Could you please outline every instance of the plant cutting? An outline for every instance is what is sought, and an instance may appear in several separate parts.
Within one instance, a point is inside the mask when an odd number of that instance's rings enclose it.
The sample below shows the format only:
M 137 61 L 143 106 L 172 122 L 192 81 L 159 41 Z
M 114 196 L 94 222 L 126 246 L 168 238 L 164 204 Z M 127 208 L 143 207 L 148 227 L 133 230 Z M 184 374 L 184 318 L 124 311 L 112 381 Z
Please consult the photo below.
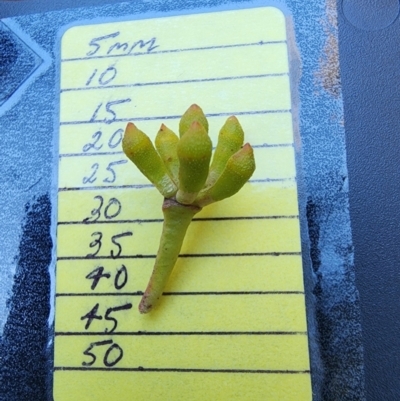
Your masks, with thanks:
M 160 298 L 179 255 L 187 229 L 194 216 L 206 206 L 231 196 L 239 191 L 252 175 L 255 169 L 255 161 L 252 147 L 247 142 L 244 146 L 244 132 L 236 116 L 229 117 L 219 132 L 218 142 L 212 157 L 212 143 L 208 133 L 208 121 L 201 108 L 194 104 L 183 114 L 179 124 L 179 136 L 162 124 L 153 144 L 147 135 L 141 131 L 132 123 L 127 124 L 122 144 L 123 150 L 127 156 L 161 193 L 164 198 L 162 209 L 164 217 L 162 233 L 153 271 L 148 284 L 139 305 L 140 313 L 149 313 Z

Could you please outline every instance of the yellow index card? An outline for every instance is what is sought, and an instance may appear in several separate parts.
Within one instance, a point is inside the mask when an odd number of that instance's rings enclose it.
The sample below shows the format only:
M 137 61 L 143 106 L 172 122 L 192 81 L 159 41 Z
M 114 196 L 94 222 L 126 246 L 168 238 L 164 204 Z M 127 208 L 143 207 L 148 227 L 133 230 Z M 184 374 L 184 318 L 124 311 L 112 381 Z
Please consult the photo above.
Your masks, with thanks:
M 251 401 L 308 401 L 312 400 L 301 248 L 285 15 L 277 7 L 258 8 L 71 27 L 62 37 L 60 133 L 54 376 L 54 401 Z M 177 263 L 159 305 L 149 315 L 140 315 L 137 306 L 151 273 L 162 228 L 162 197 L 122 153 L 121 142 L 126 123 L 131 120 L 153 140 L 162 122 L 177 132 L 180 115 L 193 103 L 199 104 L 207 115 L 214 147 L 221 126 L 229 116 L 236 115 L 244 128 L 246 140 L 254 147 L 257 169 L 249 183 L 235 196 L 204 208 L 190 226 Z

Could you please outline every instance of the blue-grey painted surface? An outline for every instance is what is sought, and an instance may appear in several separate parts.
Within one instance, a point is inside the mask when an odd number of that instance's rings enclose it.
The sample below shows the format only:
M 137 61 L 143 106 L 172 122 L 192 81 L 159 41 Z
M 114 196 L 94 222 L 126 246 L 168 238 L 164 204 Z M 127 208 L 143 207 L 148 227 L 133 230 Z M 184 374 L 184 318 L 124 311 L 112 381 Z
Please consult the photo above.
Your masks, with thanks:
M 354 281 L 353 252 L 350 229 L 345 141 L 337 48 L 336 6 L 333 1 L 316 0 L 304 2 L 285 0 L 254 2 L 213 0 L 193 1 L 158 1 L 154 0 L 115 4 L 93 8 L 72 9 L 37 15 L 26 15 L 3 20 L 4 28 L 23 40 L 42 61 L 27 79 L 29 83 L 21 89 L 13 92 L 0 108 L 1 161 L 0 218 L 4 236 L 0 262 L 0 400 L 12 401 L 51 399 L 52 310 L 53 306 L 55 221 L 57 187 L 58 91 L 58 48 L 60 36 L 65 27 L 78 21 L 90 22 L 120 18 L 137 18 L 260 6 L 272 4 L 282 8 L 294 22 L 294 43 L 300 55 L 301 73 L 298 83 L 300 151 L 299 155 L 301 198 L 301 213 L 303 217 L 303 241 L 305 248 L 305 271 L 312 353 L 312 371 L 315 400 L 364 400 L 363 364 L 359 303 Z
M 341 65 L 344 99 L 350 185 L 350 205 L 355 251 L 356 283 L 360 293 L 360 300 L 365 362 L 366 398 L 371 401 L 389 401 L 400 400 L 400 245 L 400 120 L 399 116 L 400 94 L 400 25 L 398 0 L 371 0 L 363 3 L 359 0 L 343 0 L 343 8 L 339 9 L 339 20 Z

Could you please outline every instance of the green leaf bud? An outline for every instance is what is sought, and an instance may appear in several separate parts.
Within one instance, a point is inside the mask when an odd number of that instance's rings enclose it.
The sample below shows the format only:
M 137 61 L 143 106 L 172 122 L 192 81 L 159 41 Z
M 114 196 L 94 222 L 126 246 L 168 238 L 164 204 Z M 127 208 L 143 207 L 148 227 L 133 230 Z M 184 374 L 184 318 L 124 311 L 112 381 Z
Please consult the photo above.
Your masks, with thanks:
M 179 125 L 179 133 L 181 138 L 190 127 L 193 122 L 196 121 L 200 123 L 204 128 L 207 133 L 209 128 L 207 119 L 201 108 L 197 105 L 193 103 L 186 111 L 182 116 Z
M 226 121 L 219 133 L 217 146 L 216 146 L 210 168 L 209 175 L 207 179 L 205 187 L 208 187 L 214 184 L 224 169 L 229 158 L 239 150 L 241 149 L 244 139 L 244 132 L 238 120 L 235 116 L 231 116 Z
M 179 189 L 176 196 L 177 201 L 183 204 L 191 204 L 195 199 L 198 193 L 203 187 L 207 178 L 209 170 L 209 166 L 212 150 L 212 143 L 204 127 L 199 122 L 194 121 L 184 135 L 180 138 L 177 149 L 179 161 Z
M 122 143 L 123 150 L 127 156 L 137 167 L 157 188 L 165 198 L 163 206 L 164 220 L 162 235 L 152 275 L 139 305 L 139 312 L 144 313 L 150 312 L 161 296 L 178 257 L 188 227 L 194 215 L 207 205 L 229 197 L 239 191 L 252 175 L 255 169 L 255 161 L 252 147 L 247 143 L 242 147 L 244 133 L 236 117 L 229 117 L 220 131 L 217 145 L 211 165 L 212 143 L 208 135 L 208 122 L 201 108 L 194 104 L 182 116 L 179 127 L 180 138 L 163 124 L 156 136 L 155 148 L 148 136 L 131 123 L 127 125 Z
M 169 176 L 166 168 L 155 148 L 148 136 L 137 128 L 133 123 L 128 123 L 125 132 L 122 144 L 123 151 L 126 155 L 137 167 L 156 187 L 164 197 L 172 197 L 178 189 Z
M 239 191 L 252 175 L 255 170 L 255 163 L 253 149 L 247 142 L 240 150 L 230 157 L 223 172 L 214 185 L 202 192 L 199 197 L 195 202 L 198 206 L 202 207 L 208 204 L 230 197 Z
M 156 136 L 155 141 L 155 146 L 164 164 L 165 165 L 170 176 L 175 183 L 178 183 L 179 167 L 179 162 L 177 154 L 177 148 L 179 137 L 171 130 L 162 124 Z

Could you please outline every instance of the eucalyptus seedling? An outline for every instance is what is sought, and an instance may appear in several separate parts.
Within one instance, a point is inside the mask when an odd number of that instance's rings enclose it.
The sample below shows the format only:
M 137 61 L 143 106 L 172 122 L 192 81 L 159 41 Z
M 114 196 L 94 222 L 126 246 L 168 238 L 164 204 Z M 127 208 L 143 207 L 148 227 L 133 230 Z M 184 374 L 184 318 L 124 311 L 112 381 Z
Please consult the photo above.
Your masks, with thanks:
M 194 104 L 183 114 L 179 124 L 179 137 L 162 123 L 155 140 L 155 147 L 147 135 L 141 131 L 132 123 L 127 124 L 122 144 L 125 154 L 154 185 L 164 197 L 162 208 L 164 220 L 162 233 L 153 271 L 139 306 L 140 313 L 148 313 L 154 307 L 161 295 L 178 258 L 187 229 L 195 214 L 201 211 L 203 207 L 217 201 L 230 197 L 239 191 L 252 175 L 255 169 L 255 161 L 252 147 L 247 142 L 243 147 L 244 135 L 241 125 L 235 116 L 229 117 L 219 132 L 218 142 L 212 158 L 212 143 L 208 133 L 208 121 L 201 108 Z

